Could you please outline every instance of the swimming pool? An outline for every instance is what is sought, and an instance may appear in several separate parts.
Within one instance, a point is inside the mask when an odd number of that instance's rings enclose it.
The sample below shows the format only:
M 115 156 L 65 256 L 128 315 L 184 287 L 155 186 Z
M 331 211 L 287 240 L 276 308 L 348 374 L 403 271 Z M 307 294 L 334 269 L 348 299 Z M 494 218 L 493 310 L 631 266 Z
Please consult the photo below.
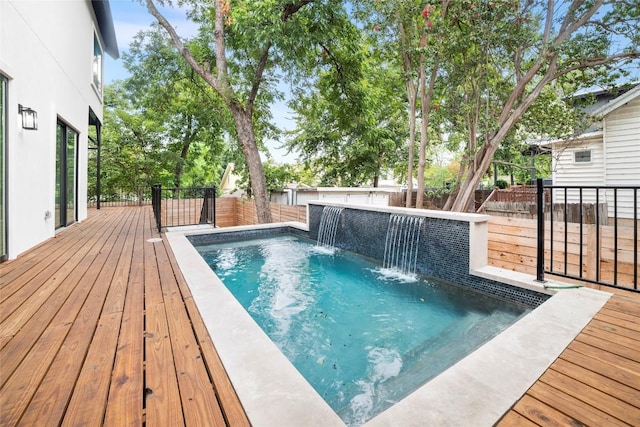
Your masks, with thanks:
M 382 260 L 382 253 L 376 258 L 375 232 L 382 222 L 378 217 L 385 213 L 423 215 L 428 236 L 421 240 L 420 255 L 434 260 L 431 264 L 422 259 L 418 267 L 445 278 L 459 277 L 471 287 L 506 297 L 513 296 L 522 302 L 532 302 L 533 311 L 469 355 L 369 421 L 363 426 L 493 425 L 538 378 L 605 303 L 610 294 L 588 289 L 548 291 L 531 276 L 488 266 L 486 260 L 487 236 L 486 216 L 385 207 L 352 207 L 364 211 L 363 219 L 351 211 L 341 217 L 339 246 L 352 245 L 345 250 Z M 196 251 L 192 243 L 223 242 L 275 235 L 284 232 L 316 239 L 318 220 L 311 211 L 322 211 L 322 205 L 339 205 L 334 203 L 311 202 L 309 208 L 308 224 L 288 223 L 213 229 L 209 227 L 188 227 L 169 230 L 165 235 L 222 362 L 252 424 L 259 427 L 282 426 L 329 426 L 344 427 L 344 423 L 256 323 Z M 365 230 L 354 231 L 348 226 L 352 224 L 364 224 Z
M 330 251 L 307 239 L 288 234 L 262 238 L 196 246 L 198 251 L 235 297 L 313 387 L 348 425 L 360 425 L 390 406 L 503 330 L 530 311 L 528 307 L 438 280 L 408 275 L 390 275 L 380 264 L 345 251 Z

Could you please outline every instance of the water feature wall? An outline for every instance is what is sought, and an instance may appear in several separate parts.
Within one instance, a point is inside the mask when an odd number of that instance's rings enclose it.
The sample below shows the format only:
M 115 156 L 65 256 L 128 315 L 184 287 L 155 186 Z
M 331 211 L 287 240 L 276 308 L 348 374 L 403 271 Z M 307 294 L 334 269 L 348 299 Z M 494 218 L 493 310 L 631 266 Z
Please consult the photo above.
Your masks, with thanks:
M 325 247 L 331 247 L 334 245 L 336 232 L 340 217 L 343 208 L 327 206 L 323 210 L 318 230 L 317 245 Z
M 317 201 L 309 203 L 308 214 L 309 238 L 317 241 L 321 216 L 325 206 L 343 207 L 337 226 L 334 247 L 353 252 L 383 262 L 385 258 L 385 243 L 391 215 L 408 216 L 423 215 L 423 223 L 420 228 L 415 267 L 417 273 L 423 274 L 531 305 L 536 306 L 548 299 L 549 295 L 472 275 L 469 270 L 485 265 L 487 261 L 486 217 L 481 215 L 467 214 L 457 214 L 445 212 L 395 208 L 380 208 L 358 207 Z
M 390 214 L 389 221 L 385 243 L 385 247 L 383 263 L 383 268 L 396 269 L 406 274 L 412 274 L 416 272 L 416 268 L 420 236 L 424 218 L 402 215 Z

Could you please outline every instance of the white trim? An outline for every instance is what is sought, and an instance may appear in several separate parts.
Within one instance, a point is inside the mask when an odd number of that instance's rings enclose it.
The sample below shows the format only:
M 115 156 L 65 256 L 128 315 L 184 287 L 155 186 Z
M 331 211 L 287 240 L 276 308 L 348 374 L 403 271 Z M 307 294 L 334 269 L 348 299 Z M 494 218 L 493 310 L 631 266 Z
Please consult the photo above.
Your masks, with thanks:
M 603 135 L 603 130 L 598 130 L 584 133 L 576 136 L 565 138 L 557 138 L 541 141 L 535 141 L 529 142 L 529 144 L 543 147 L 546 146 L 558 144 L 568 145 L 582 140 L 589 139 Z
M 460 221 L 465 221 L 470 223 L 485 222 L 489 220 L 489 215 L 470 213 L 466 213 L 421 209 L 397 207 L 362 205 L 335 202 L 314 200 L 309 202 L 308 204 L 327 206 L 332 206 L 362 210 L 416 216 L 453 220 Z
M 637 97 L 640 96 L 640 83 L 638 85 L 616 98 L 610 101 L 592 113 L 593 116 L 602 118 L 617 109 L 623 106 Z
M 602 139 L 603 161 L 602 165 L 603 181 L 603 185 L 607 185 L 608 178 L 607 167 L 608 160 L 607 155 L 607 142 L 606 121 L 607 121 L 606 117 L 602 117 L 602 125 L 603 129 L 602 134 Z

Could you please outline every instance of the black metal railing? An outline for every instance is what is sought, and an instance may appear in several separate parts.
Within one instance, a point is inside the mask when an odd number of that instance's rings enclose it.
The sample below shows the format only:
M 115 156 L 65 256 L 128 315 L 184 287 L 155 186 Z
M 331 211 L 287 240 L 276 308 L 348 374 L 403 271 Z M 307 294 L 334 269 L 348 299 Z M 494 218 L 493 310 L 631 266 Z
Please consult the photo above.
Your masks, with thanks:
M 87 202 L 87 207 L 94 207 L 98 208 L 103 207 L 130 206 L 141 206 L 151 204 L 151 188 L 148 186 L 142 186 L 142 187 L 131 189 L 116 188 L 103 190 L 99 201 L 95 194 L 89 196 Z
M 638 198 L 640 187 L 632 186 L 544 186 L 542 180 L 537 180 L 538 245 L 537 250 L 537 281 L 544 281 L 544 273 L 612 287 L 640 292 L 638 280 L 638 246 L 639 211 Z M 551 203 L 545 204 L 542 197 L 545 191 L 552 191 Z
M 157 228 L 160 232 L 164 228 L 169 227 L 204 224 L 216 225 L 216 187 L 188 188 L 162 188 L 160 184 L 152 185 L 151 191 L 152 195 L 152 205 Z

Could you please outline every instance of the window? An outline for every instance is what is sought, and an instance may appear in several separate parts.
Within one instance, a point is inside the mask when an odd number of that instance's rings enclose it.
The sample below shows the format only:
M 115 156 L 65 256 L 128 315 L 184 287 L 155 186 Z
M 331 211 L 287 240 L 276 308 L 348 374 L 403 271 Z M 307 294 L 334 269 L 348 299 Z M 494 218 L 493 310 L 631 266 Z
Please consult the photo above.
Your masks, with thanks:
M 590 163 L 591 161 L 591 150 L 582 150 L 580 151 L 575 151 L 574 154 L 574 163 Z
M 102 93 L 103 71 L 103 52 L 97 36 L 94 32 L 94 46 L 92 70 L 93 76 L 93 83 L 96 88 L 100 94 Z

